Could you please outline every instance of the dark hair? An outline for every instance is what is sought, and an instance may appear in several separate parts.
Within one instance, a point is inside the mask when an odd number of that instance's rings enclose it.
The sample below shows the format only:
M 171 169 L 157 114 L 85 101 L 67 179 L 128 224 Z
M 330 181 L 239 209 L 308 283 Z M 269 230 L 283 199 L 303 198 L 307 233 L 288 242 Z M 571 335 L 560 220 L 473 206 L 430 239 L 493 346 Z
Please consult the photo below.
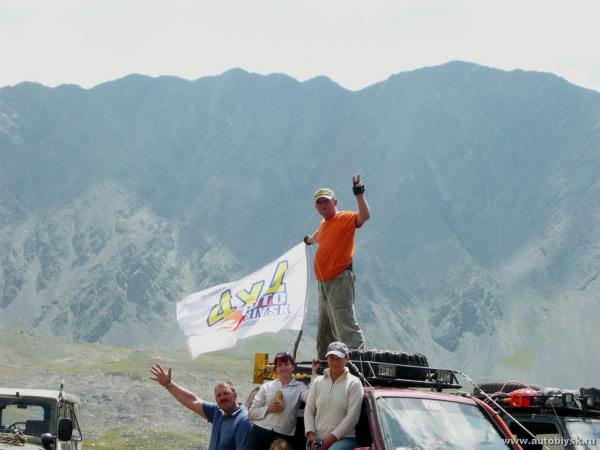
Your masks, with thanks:
M 287 352 L 281 352 L 276 355 L 274 359 L 274 364 L 276 367 L 278 362 L 285 362 L 289 361 L 293 366 L 295 362 L 293 357 L 290 353 L 286 351 Z

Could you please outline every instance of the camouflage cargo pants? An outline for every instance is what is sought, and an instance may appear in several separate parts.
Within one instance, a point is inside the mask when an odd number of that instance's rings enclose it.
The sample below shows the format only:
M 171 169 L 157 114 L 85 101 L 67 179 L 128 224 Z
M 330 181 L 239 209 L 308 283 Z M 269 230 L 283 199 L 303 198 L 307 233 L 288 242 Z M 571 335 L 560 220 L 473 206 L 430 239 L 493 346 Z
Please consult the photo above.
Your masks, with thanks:
M 345 343 L 349 349 L 361 349 L 365 346 L 363 334 L 356 320 L 354 307 L 355 285 L 354 273 L 348 269 L 332 280 L 318 282 L 319 292 L 319 314 L 317 338 L 317 351 L 320 358 L 324 358 L 328 344 L 334 341 L 340 341 Z

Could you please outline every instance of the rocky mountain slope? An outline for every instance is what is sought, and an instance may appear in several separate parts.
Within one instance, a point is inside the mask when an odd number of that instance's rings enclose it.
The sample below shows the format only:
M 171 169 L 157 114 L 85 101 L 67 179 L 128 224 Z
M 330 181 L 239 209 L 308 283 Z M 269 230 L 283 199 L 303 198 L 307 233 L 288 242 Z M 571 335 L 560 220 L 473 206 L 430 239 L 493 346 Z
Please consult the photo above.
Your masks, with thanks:
M 312 207 L 312 191 L 325 184 L 337 191 L 341 207 L 354 208 L 350 175 L 361 173 L 374 218 L 357 234 L 358 313 L 370 346 L 427 353 L 434 364 L 460 367 L 481 378 L 518 377 L 544 384 L 591 384 L 600 363 L 592 357 L 598 336 L 594 319 L 600 313 L 599 246 L 600 95 L 548 74 L 518 71 L 506 72 L 466 63 L 454 62 L 400 74 L 355 93 L 323 77 L 301 83 L 284 75 L 259 76 L 236 70 L 190 82 L 172 77 L 151 78 L 134 75 L 86 90 L 68 84 L 53 89 L 30 83 L 0 89 L 0 327 L 117 345 L 181 348 L 183 340 L 174 320 L 174 303 L 188 293 L 242 276 L 275 258 L 317 227 L 320 219 Z M 315 333 L 315 316 L 312 310 L 305 330 L 309 336 Z

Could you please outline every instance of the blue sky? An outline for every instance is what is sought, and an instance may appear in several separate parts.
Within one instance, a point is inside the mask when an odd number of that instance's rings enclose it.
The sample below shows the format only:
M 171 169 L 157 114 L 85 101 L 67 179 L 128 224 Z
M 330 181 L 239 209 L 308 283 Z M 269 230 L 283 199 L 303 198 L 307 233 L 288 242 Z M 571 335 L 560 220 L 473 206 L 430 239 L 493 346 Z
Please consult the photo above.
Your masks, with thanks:
M 0 0 L 0 86 L 12 85 L 22 81 L 37 81 L 50 86 L 68 83 L 89 87 L 133 73 L 152 75 L 174 75 L 189 79 L 218 74 L 235 67 L 263 74 L 275 72 L 288 74 L 301 81 L 324 74 L 348 89 L 356 90 L 385 79 L 395 73 L 460 60 L 508 70 L 517 68 L 555 73 L 573 83 L 600 91 L 600 0 L 557 1 L 553 0 L 368 0 L 51 0 Z

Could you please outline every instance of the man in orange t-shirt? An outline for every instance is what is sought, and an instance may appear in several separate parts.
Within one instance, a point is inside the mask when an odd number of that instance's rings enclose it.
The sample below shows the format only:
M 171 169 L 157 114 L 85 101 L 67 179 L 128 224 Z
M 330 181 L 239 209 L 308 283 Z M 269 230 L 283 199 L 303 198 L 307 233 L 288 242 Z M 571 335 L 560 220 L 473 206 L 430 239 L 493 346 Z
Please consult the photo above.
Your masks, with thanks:
M 323 219 L 317 231 L 312 235 L 305 236 L 304 241 L 307 245 L 318 243 L 318 248 L 315 256 L 314 267 L 319 289 L 319 315 L 317 339 L 317 350 L 319 358 L 324 359 L 328 343 L 335 341 L 345 342 L 350 349 L 362 349 L 364 345 L 364 337 L 355 317 L 354 303 L 355 281 L 352 265 L 352 259 L 354 252 L 354 240 L 355 230 L 363 225 L 370 217 L 370 211 L 364 195 L 365 187 L 359 175 L 353 178 L 353 191 L 357 199 L 358 211 L 338 211 L 334 192 L 328 188 L 319 189 L 314 193 L 315 207 Z

